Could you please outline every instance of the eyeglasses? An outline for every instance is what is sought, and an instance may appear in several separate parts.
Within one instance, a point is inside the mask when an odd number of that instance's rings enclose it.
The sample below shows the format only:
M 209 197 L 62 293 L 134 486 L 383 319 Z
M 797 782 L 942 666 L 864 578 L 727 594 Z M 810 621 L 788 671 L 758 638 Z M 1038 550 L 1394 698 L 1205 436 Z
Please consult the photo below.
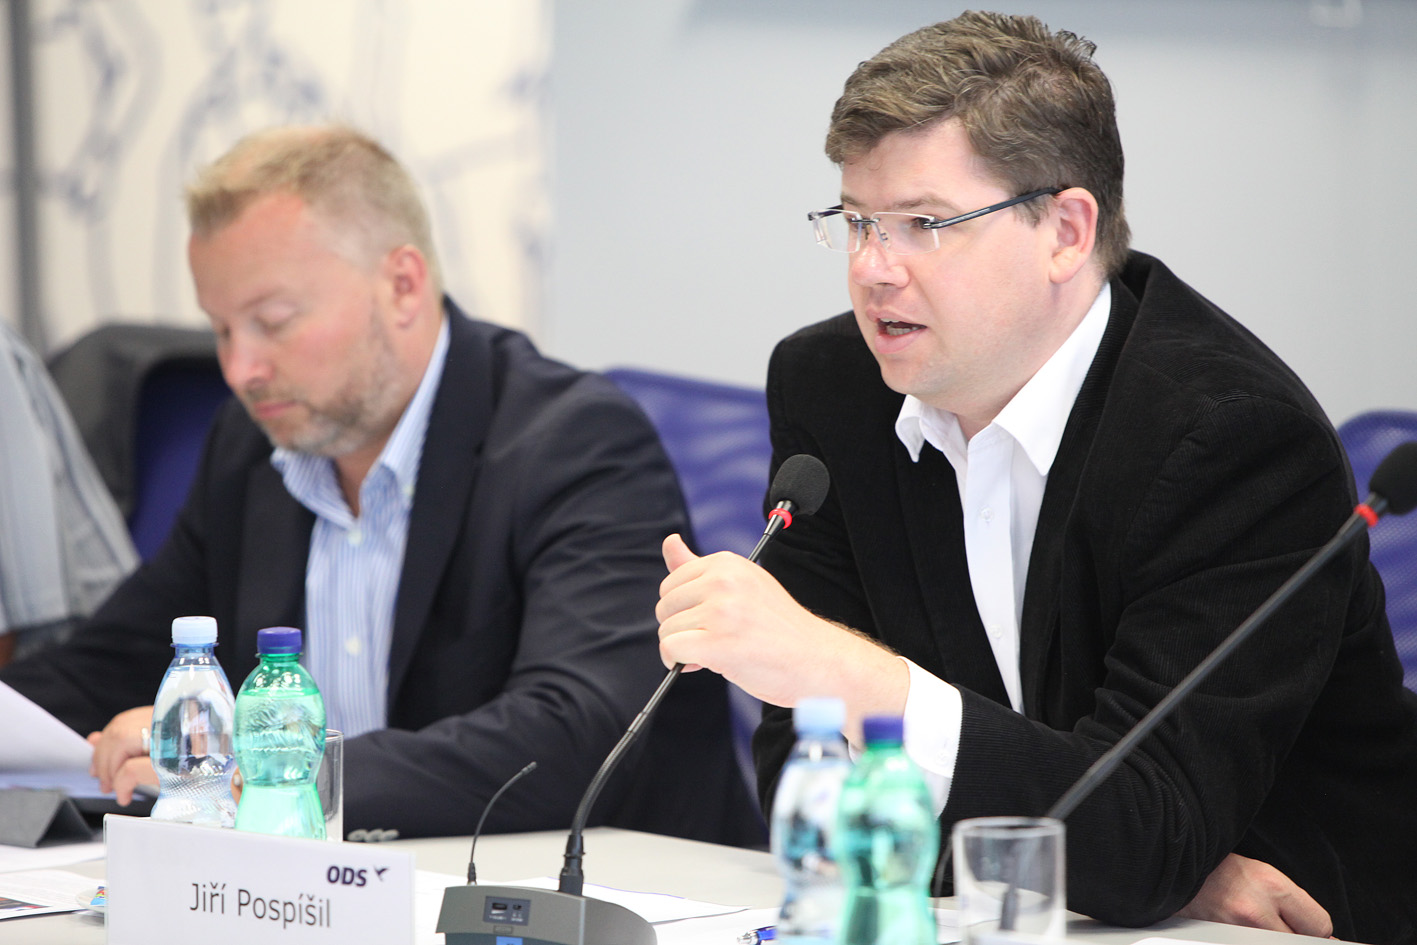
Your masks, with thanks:
M 864 246 L 868 227 L 874 226 L 881 246 L 897 256 L 927 253 L 939 248 L 939 230 L 1044 196 L 1056 195 L 1066 188 L 1048 188 L 1033 191 L 965 214 L 943 219 L 927 215 L 899 212 L 881 212 L 869 217 L 843 209 L 841 205 L 832 208 L 808 212 L 808 219 L 813 225 L 816 242 L 827 249 L 840 252 L 854 253 Z

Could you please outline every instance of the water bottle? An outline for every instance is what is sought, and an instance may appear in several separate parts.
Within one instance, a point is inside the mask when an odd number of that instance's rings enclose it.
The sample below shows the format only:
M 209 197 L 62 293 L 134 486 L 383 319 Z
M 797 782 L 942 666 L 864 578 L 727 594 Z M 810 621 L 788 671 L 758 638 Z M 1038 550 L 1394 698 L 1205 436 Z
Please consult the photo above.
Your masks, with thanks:
M 230 792 L 233 769 L 233 696 L 228 680 L 213 652 L 217 637 L 217 623 L 212 617 L 179 617 L 172 622 L 172 643 L 175 653 L 157 692 L 150 729 L 149 754 L 159 782 L 159 796 L 149 815 L 153 820 L 232 828 L 237 808 Z
M 839 795 L 852 766 L 840 731 L 846 714 L 841 699 L 814 698 L 801 700 L 793 712 L 798 739 L 780 777 L 773 804 L 770 837 L 771 849 L 784 882 L 785 892 L 776 928 L 776 941 L 800 945 L 835 945 L 840 924 L 843 900 L 840 874 L 832 846 L 836 829 Z
M 936 945 L 936 927 L 929 899 L 929 882 L 939 851 L 939 828 L 922 774 L 902 748 L 902 719 L 877 717 L 863 720 L 866 749 L 841 790 L 838 855 L 846 886 L 846 902 L 842 923 L 841 945 Z
M 324 750 L 325 712 L 322 697 L 312 677 L 299 662 L 302 646 L 301 631 L 292 627 L 264 628 L 257 633 L 259 664 L 243 683 L 235 702 L 235 749 L 243 785 L 235 823 L 237 829 L 286 836 L 325 839 L 325 825 L 316 782 Z

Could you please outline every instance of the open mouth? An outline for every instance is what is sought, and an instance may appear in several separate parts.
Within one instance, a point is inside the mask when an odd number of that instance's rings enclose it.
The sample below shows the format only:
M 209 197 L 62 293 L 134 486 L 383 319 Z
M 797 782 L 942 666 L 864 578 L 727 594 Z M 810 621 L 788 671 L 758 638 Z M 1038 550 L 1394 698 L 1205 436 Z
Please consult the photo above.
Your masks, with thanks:
M 921 329 L 923 325 L 890 319 L 880 319 L 877 323 L 879 332 L 893 337 L 902 336 Z

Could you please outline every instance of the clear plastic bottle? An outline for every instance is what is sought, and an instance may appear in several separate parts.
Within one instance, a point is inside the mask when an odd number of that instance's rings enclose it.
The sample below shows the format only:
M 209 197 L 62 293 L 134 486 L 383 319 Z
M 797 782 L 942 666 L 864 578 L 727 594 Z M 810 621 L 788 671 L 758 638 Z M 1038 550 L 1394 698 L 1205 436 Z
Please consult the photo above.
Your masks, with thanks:
M 325 839 L 325 826 L 316 781 L 324 750 L 325 710 L 320 692 L 312 677 L 299 662 L 302 646 L 301 630 L 281 626 L 258 631 L 259 664 L 246 679 L 237 696 L 235 710 L 235 748 L 243 786 L 236 817 L 236 829 L 279 835 Z
M 929 899 L 929 882 L 939 851 L 939 828 L 922 774 L 902 748 L 902 719 L 881 717 L 863 720 L 866 749 L 842 789 L 838 827 L 838 852 L 847 891 L 840 941 L 845 945 L 936 945 L 936 926 Z
M 798 945 L 835 945 L 842 915 L 843 893 L 840 874 L 833 848 L 841 788 L 852 768 L 846 745 L 840 734 L 846 713 L 842 701 L 834 698 L 802 699 L 793 712 L 798 740 L 782 772 L 773 802 L 770 846 L 786 888 L 776 928 L 776 941 Z
M 150 731 L 150 757 L 159 780 L 159 796 L 150 814 L 153 820 L 232 828 L 236 806 L 230 791 L 233 768 L 233 697 L 229 681 L 213 653 L 217 637 L 217 622 L 211 617 L 193 616 L 176 618 L 172 625 L 172 643 L 175 653 L 156 695 Z

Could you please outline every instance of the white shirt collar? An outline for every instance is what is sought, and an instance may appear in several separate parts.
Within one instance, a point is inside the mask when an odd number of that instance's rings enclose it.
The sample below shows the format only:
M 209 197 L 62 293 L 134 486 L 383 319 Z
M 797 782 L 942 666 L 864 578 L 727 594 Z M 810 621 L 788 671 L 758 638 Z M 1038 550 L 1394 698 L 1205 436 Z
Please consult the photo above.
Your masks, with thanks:
M 1004 430 L 1020 444 L 1039 473 L 1046 476 L 1055 457 L 1073 404 L 1096 354 L 1110 317 L 1111 297 L 1110 284 L 1105 284 L 1080 323 L 1057 350 L 990 423 Z M 942 452 L 964 454 L 966 444 L 955 414 L 929 406 L 912 395 L 906 395 L 895 423 L 896 434 L 914 461 L 918 462 L 924 443 L 929 442 Z

